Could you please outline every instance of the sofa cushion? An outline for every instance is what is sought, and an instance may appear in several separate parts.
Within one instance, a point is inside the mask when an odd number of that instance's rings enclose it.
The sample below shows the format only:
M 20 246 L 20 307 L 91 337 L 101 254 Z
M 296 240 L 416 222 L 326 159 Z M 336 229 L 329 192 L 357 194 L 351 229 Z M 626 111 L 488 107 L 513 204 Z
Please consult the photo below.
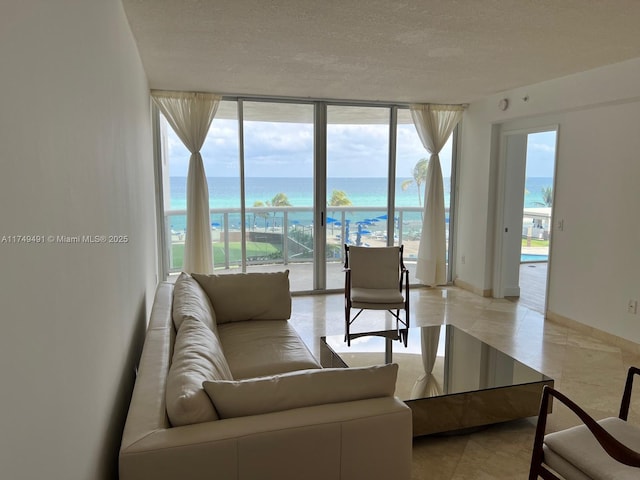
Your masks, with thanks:
M 297 370 L 317 368 L 321 367 L 292 326 L 285 320 L 263 320 L 247 322 L 234 322 L 218 325 L 218 332 L 233 379 L 237 380 L 261 376 L 272 375 Z
M 193 278 L 200 284 L 209 297 L 211 301 L 216 314 L 218 324 L 235 321 L 252 320 L 279 320 L 288 319 L 291 314 L 291 299 L 289 285 L 288 270 L 283 272 L 265 273 L 249 273 L 214 275 L 193 274 Z
M 176 337 L 173 356 L 167 379 L 166 400 L 166 408 L 170 423 L 174 426 L 211 421 L 218 418 L 215 410 L 202 386 L 202 381 L 223 380 L 232 380 L 231 374 L 218 338 L 209 327 L 202 322 L 194 318 L 186 318 L 182 323 Z
M 183 321 L 187 318 L 194 318 L 200 320 L 211 329 L 215 331 L 216 325 L 216 317 L 209 298 L 198 282 L 194 280 L 191 276 L 185 273 L 181 273 L 175 283 L 173 297 L 173 310 L 172 315 L 173 321 L 176 331 L 179 329 Z
M 397 363 L 379 366 L 352 368 L 311 369 L 265 377 L 235 381 L 205 381 L 202 385 L 214 404 L 221 418 L 228 418 L 261 414 L 310 406 L 389 396 L 394 394 L 398 368 Z

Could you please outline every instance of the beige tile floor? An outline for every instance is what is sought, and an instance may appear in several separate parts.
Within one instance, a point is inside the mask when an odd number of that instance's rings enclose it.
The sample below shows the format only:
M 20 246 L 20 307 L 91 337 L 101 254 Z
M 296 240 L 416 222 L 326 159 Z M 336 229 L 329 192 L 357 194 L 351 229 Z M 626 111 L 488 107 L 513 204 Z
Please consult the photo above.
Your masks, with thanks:
M 454 324 L 530 366 L 555 379 L 556 387 L 576 401 L 596 418 L 617 415 L 626 372 L 629 365 L 640 365 L 640 355 L 627 353 L 612 344 L 545 320 L 542 314 L 515 302 L 481 297 L 455 287 L 413 289 L 411 296 L 413 325 Z M 470 434 L 422 437 L 414 439 L 412 479 L 522 479 L 527 478 L 536 417 L 492 426 Z M 319 353 L 319 336 L 343 334 L 343 294 L 297 296 L 294 297 L 292 323 L 314 352 Z M 548 430 L 554 431 L 577 423 L 577 419 L 557 405 L 549 419 Z M 640 424 L 640 382 L 635 393 L 630 420 Z M 375 316 L 363 320 L 362 328 L 380 328 L 385 320 Z

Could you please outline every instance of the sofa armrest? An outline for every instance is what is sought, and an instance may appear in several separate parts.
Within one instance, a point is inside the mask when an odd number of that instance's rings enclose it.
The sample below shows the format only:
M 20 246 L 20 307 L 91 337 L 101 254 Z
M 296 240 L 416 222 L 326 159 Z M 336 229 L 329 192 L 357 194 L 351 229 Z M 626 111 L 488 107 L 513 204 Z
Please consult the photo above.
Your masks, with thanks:
M 166 414 L 165 392 L 167 375 L 169 370 L 172 354 L 173 342 L 175 335 L 171 317 L 172 313 L 171 309 L 173 290 L 173 284 L 163 281 L 157 288 L 144 344 L 139 362 L 137 375 L 122 438 L 122 448 L 134 442 L 154 430 L 170 427 Z
M 411 410 L 403 403 L 392 396 L 358 401 L 323 405 L 261 415 L 228 419 L 154 431 L 123 449 L 120 455 L 120 479 L 152 478 L 156 480 L 210 478 L 213 471 L 218 479 L 250 478 L 309 479 L 339 478 L 346 480 L 381 478 L 409 479 L 411 466 L 412 419 Z

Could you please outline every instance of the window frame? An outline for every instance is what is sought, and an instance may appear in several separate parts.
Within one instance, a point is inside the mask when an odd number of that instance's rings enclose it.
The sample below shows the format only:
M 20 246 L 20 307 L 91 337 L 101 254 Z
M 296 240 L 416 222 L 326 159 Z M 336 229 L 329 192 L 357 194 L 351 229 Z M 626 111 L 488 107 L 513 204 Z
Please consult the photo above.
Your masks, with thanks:
M 389 142 L 387 158 L 388 165 L 387 184 L 387 212 L 388 218 L 394 219 L 396 188 L 397 121 L 399 109 L 410 109 L 410 103 L 377 102 L 350 100 L 333 100 L 287 97 L 243 96 L 228 96 L 222 96 L 222 101 L 236 102 L 239 142 L 239 163 L 241 211 L 241 218 L 245 218 L 246 211 L 245 198 L 245 188 L 244 149 L 245 145 L 244 128 L 244 102 L 260 102 L 310 104 L 314 106 L 314 179 L 313 212 L 314 224 L 323 226 L 314 240 L 315 259 L 314 264 L 313 292 L 331 293 L 338 290 L 326 288 L 326 274 L 325 255 L 326 227 L 323 222 L 326 217 L 327 129 L 327 107 L 331 106 L 388 108 L 389 112 Z M 153 104 L 152 111 L 152 129 L 154 145 L 154 170 L 156 187 L 157 236 L 159 272 L 162 278 L 166 279 L 174 273 L 169 264 L 169 248 L 164 201 L 164 178 L 169 159 L 164 151 L 159 109 Z M 447 283 L 452 283 L 454 267 L 453 262 L 455 250 L 455 216 L 457 196 L 457 186 L 459 125 L 452 132 L 451 183 L 449 205 L 449 232 L 447 272 Z M 242 272 L 246 271 L 246 237 L 245 222 L 241 222 L 242 254 Z M 388 243 L 393 244 L 393 234 L 388 238 Z

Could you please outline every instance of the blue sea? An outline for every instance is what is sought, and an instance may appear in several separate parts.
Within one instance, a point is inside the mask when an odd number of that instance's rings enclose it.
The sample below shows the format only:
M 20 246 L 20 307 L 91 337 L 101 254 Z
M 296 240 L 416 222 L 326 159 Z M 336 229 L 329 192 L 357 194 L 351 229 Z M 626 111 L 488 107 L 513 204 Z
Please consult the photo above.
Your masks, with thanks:
M 251 207 L 257 202 L 267 203 L 278 193 L 285 193 L 291 205 L 295 207 L 311 207 L 313 203 L 313 178 L 273 177 L 247 177 L 245 182 L 246 206 Z M 327 196 L 334 190 L 343 190 L 354 206 L 372 206 L 378 216 L 386 211 L 387 197 L 387 180 L 383 178 L 327 178 Z M 238 178 L 224 177 L 208 177 L 209 203 L 211 208 L 240 208 L 240 184 Z M 396 182 L 396 207 L 419 206 L 418 194 L 423 201 L 424 194 L 424 185 L 419 194 L 416 184 L 412 183 L 403 190 L 402 185 L 409 178 L 398 178 Z M 542 188 L 553 185 L 551 177 L 528 177 L 526 181 L 525 207 L 541 206 L 536 202 L 542 203 Z M 186 177 L 170 177 L 170 210 L 186 210 Z M 170 218 L 171 228 L 176 231 L 184 231 L 186 221 L 183 215 L 175 215 Z M 308 226 L 311 222 L 311 213 L 292 213 L 290 219 Z M 449 208 L 450 192 L 450 178 L 444 178 L 445 207 Z M 221 223 L 218 215 L 212 215 L 212 223 Z M 239 218 L 230 220 L 231 225 L 239 223 Z
M 525 208 L 545 206 L 543 200 L 542 190 L 549 187 L 553 187 L 553 177 L 528 177 L 525 181 L 525 202 L 524 206 Z

